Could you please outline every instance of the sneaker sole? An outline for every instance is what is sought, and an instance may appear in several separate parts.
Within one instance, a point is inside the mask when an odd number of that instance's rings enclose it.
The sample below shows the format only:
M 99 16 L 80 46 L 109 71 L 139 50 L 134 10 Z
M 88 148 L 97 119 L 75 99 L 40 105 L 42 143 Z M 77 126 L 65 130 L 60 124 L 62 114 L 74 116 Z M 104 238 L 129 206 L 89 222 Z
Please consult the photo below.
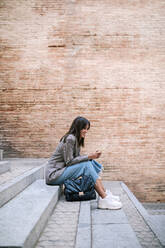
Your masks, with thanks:
M 98 208 L 101 209 L 106 209 L 113 210 L 117 210 L 122 208 L 122 206 L 120 207 L 103 207 L 98 205 Z
M 121 202 L 120 197 L 119 199 L 115 198 L 111 198 L 116 201 Z

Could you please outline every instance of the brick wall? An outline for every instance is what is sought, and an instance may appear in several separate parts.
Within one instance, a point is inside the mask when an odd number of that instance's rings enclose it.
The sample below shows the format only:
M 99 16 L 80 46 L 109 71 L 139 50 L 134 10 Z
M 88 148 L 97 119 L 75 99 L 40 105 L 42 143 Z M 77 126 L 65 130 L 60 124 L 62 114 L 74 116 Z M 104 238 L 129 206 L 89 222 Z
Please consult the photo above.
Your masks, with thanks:
M 102 149 L 102 156 L 98 161 L 105 166 L 104 179 L 124 181 L 133 191 L 137 197 L 143 201 L 165 201 L 165 195 L 165 97 L 165 59 L 165 2 L 161 0 L 136 0 L 132 1 L 126 0 L 76 0 L 0 0 L 0 32 L 1 36 L 0 47 L 1 60 L 0 65 L 0 130 L 1 146 L 5 151 L 5 157 L 49 157 L 54 150 L 60 138 L 68 129 L 73 119 L 80 114 L 91 120 L 91 127 L 86 139 L 86 146 L 82 153 L 92 152 L 98 149 Z

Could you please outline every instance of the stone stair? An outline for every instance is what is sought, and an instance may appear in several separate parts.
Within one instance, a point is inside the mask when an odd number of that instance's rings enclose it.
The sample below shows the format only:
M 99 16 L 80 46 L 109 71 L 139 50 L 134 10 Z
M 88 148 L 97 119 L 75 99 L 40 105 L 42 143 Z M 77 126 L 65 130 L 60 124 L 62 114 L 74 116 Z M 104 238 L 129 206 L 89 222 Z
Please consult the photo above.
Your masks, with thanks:
M 32 248 L 38 239 L 42 231 L 58 200 L 60 192 L 59 186 L 49 186 L 45 184 L 44 177 L 44 170 L 45 164 L 41 166 L 31 170 L 16 178 L 10 183 L 0 186 L 0 247 L 15 247 Z
M 111 189 L 113 193 L 119 195 L 123 204 L 123 209 L 112 211 L 97 209 L 97 200 L 78 202 L 66 202 L 64 196 L 59 199 L 61 190 L 59 186 L 49 186 L 45 184 L 44 175 L 44 170 L 46 163 L 26 172 L 22 175 L 17 177 L 10 182 L 0 186 L 0 247 L 31 248 L 45 248 L 49 247 L 58 248 L 98 248 L 102 247 L 107 248 L 135 248 L 148 247 L 146 243 L 152 248 L 164 247 L 164 218 L 160 217 L 163 224 L 159 225 L 160 221 L 149 216 L 147 212 L 136 198 L 123 182 L 104 182 L 105 187 Z M 144 230 L 146 237 L 143 237 Z
M 43 165 L 26 172 L 22 175 L 19 176 L 15 178 L 10 182 L 0 186 L 0 207 L 2 206 L 22 191 L 28 186 L 34 182 L 35 180 L 40 179 L 44 177 L 44 170 L 45 164 Z
M 64 195 L 61 195 L 60 199 L 55 209 L 37 243 L 35 247 L 36 248 L 95 248 L 99 247 L 108 248 L 144 248 L 148 247 L 153 248 L 162 248 L 164 247 L 160 240 L 141 214 L 142 210 L 142 206 L 138 200 L 134 196 L 124 183 L 117 181 L 106 181 L 104 184 L 106 188 L 110 188 L 114 194 L 119 195 L 123 204 L 123 208 L 119 210 L 105 210 L 97 209 L 97 203 L 98 199 L 90 201 L 78 202 L 66 202 Z
M 111 247 L 114 248 L 141 248 L 141 246 L 123 210 L 124 209 L 110 211 L 106 210 L 102 210 L 97 208 L 97 199 L 92 201 L 82 202 L 80 204 L 80 209 L 78 225 L 77 231 L 76 242 L 75 248 L 98 248 L 102 247 L 107 248 Z M 107 185 L 112 186 L 107 181 Z

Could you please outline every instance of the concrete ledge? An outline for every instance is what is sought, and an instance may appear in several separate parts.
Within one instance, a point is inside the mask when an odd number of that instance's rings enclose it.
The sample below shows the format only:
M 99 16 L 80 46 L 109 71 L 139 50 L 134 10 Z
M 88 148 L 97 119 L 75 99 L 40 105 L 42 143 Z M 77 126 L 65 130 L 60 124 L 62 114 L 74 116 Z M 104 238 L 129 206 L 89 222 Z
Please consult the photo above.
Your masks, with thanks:
M 90 201 L 82 201 L 80 204 L 80 208 L 79 219 L 77 233 L 76 239 L 76 243 L 75 248 L 90 248 L 92 244 L 91 243 L 91 214 Z
M 161 244 L 165 247 L 165 216 L 163 215 L 158 215 L 160 216 L 155 215 L 153 216 L 149 214 L 148 213 L 141 203 L 138 200 L 129 189 L 122 181 L 121 184 L 121 185 L 124 190 L 127 194 L 130 199 L 133 203 L 136 208 L 143 218 L 148 225 L 155 234 L 159 240 Z
M 32 184 L 17 196 L 2 207 L 0 209 L 0 247 L 32 248 L 38 239 L 40 234 L 44 227 L 57 202 L 59 195 L 60 190 L 59 186 L 49 186 L 45 184 L 44 180 L 40 179 L 42 180 L 38 180 Z
M 146 221 L 146 218 L 147 220 L 149 216 L 148 213 L 141 203 L 139 202 L 135 196 L 129 189 L 126 185 L 125 183 L 121 182 L 121 185 L 124 190 L 127 194 L 130 199 L 133 203 L 136 208 Z
M 44 178 L 44 170 L 46 163 L 41 166 L 33 169 L 29 171 L 24 173 L 23 175 L 19 176 L 14 179 L 9 183 L 3 184 L 5 185 L 0 186 L 0 207 L 10 200 L 32 183 L 36 180 L 39 179 Z
M 10 170 L 10 163 L 7 161 L 0 161 L 0 174 L 2 174 Z

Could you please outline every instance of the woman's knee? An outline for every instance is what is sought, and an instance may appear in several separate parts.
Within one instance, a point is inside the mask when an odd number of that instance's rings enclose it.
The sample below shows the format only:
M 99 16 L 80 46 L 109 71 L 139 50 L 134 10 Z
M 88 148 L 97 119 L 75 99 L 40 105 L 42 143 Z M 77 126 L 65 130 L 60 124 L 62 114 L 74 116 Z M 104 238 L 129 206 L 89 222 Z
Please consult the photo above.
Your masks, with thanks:
M 84 171 L 89 174 L 93 174 L 95 171 L 92 165 L 92 164 L 89 163 L 84 166 Z
M 87 162 L 82 162 L 81 167 L 81 168 L 86 169 L 88 170 L 90 167 L 90 163 L 92 162 L 89 161 Z
M 92 161 L 86 161 L 88 162 L 83 162 L 81 163 L 81 167 L 79 167 L 80 171 L 85 174 L 88 175 L 96 174 L 95 173 L 95 171 L 91 162 Z

